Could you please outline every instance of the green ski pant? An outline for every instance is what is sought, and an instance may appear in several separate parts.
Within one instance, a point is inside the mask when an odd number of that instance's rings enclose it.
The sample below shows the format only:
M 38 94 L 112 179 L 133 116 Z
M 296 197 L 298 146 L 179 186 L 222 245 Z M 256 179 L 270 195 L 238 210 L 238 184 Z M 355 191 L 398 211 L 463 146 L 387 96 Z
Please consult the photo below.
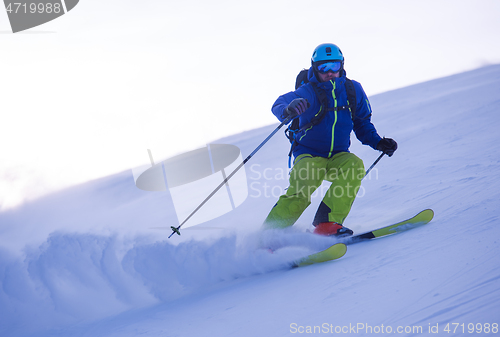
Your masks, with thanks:
M 329 221 L 342 224 L 350 211 L 353 202 L 360 187 L 362 179 L 365 173 L 362 160 L 352 153 L 342 152 L 330 158 L 317 157 L 306 154 L 298 156 L 290 173 L 289 186 L 285 194 L 281 196 L 269 214 L 264 223 L 264 228 L 285 228 L 293 225 L 311 202 L 311 196 L 321 184 L 325 180 L 332 183 L 322 200 L 331 210 L 328 216 Z

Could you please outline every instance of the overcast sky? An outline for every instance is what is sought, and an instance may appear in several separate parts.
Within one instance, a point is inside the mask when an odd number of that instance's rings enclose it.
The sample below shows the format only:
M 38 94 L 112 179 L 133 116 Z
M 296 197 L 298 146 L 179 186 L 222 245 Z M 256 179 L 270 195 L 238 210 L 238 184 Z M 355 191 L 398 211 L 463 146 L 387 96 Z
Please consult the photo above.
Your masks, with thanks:
M 132 168 L 148 161 L 147 149 L 151 149 L 154 157 L 160 159 L 196 148 L 222 137 L 277 122 L 269 109 L 278 96 L 293 89 L 298 70 L 309 66 L 312 52 L 317 45 L 326 42 L 336 43 L 343 50 L 348 77 L 360 81 L 369 96 L 409 85 L 500 62 L 500 1 L 473 0 L 295 1 L 260 1 L 82 0 L 73 10 L 58 19 L 24 32 L 12 34 L 5 10 L 0 12 L 0 159 L 0 209 L 14 206 L 23 201 L 62 187 Z

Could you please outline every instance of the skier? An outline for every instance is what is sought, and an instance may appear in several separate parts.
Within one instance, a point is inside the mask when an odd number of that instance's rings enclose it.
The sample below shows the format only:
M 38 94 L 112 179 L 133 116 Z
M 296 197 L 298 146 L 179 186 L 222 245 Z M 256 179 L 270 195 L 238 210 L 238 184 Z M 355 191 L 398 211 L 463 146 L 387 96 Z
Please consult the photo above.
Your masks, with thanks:
M 289 187 L 269 213 L 264 223 L 266 229 L 291 227 L 311 202 L 311 196 L 324 180 L 332 183 L 324 197 L 313 221 L 314 233 L 322 235 L 348 236 L 353 234 L 352 230 L 342 225 L 350 210 L 360 186 L 365 172 L 362 160 L 355 155 L 349 152 L 350 134 L 354 130 L 356 137 L 363 143 L 392 157 L 397 148 L 397 144 L 393 139 L 380 137 L 371 121 L 371 107 L 362 86 L 357 82 L 347 79 L 344 67 L 344 58 L 340 49 L 334 44 L 327 43 L 316 46 L 311 59 L 311 67 L 307 73 L 307 82 L 296 90 L 280 96 L 273 105 L 272 112 L 282 122 L 290 116 L 298 120 L 298 129 L 294 130 L 292 150 L 294 161 L 289 180 Z M 356 99 L 352 99 L 354 89 Z M 348 102 L 349 97 L 356 102 Z M 352 89 L 348 90 L 348 83 Z

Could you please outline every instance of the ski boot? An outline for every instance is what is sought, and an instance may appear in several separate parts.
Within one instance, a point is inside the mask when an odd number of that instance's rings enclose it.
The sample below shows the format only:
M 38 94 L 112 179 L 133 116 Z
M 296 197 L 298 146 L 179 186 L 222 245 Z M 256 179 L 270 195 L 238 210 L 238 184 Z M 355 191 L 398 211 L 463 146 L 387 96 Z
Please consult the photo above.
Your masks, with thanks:
M 341 225 L 341 224 L 334 222 L 322 222 L 318 224 L 317 224 L 313 232 L 314 233 L 319 235 L 328 236 L 344 237 L 353 235 L 353 231 L 350 229 Z

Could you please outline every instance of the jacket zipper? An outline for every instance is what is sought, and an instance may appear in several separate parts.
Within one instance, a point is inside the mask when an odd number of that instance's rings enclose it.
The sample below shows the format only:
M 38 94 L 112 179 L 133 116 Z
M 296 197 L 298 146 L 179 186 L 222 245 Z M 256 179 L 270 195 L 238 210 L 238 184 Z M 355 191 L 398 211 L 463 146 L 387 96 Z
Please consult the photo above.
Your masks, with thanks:
M 334 112 L 334 122 L 332 127 L 331 142 L 331 146 L 328 158 L 330 158 L 332 155 L 334 147 L 335 128 L 337 121 L 337 110 L 335 109 Z M 333 85 L 332 96 L 334 103 L 334 108 L 336 108 L 337 108 L 337 104 L 338 105 L 335 93 L 336 83 L 332 81 L 330 81 Z

